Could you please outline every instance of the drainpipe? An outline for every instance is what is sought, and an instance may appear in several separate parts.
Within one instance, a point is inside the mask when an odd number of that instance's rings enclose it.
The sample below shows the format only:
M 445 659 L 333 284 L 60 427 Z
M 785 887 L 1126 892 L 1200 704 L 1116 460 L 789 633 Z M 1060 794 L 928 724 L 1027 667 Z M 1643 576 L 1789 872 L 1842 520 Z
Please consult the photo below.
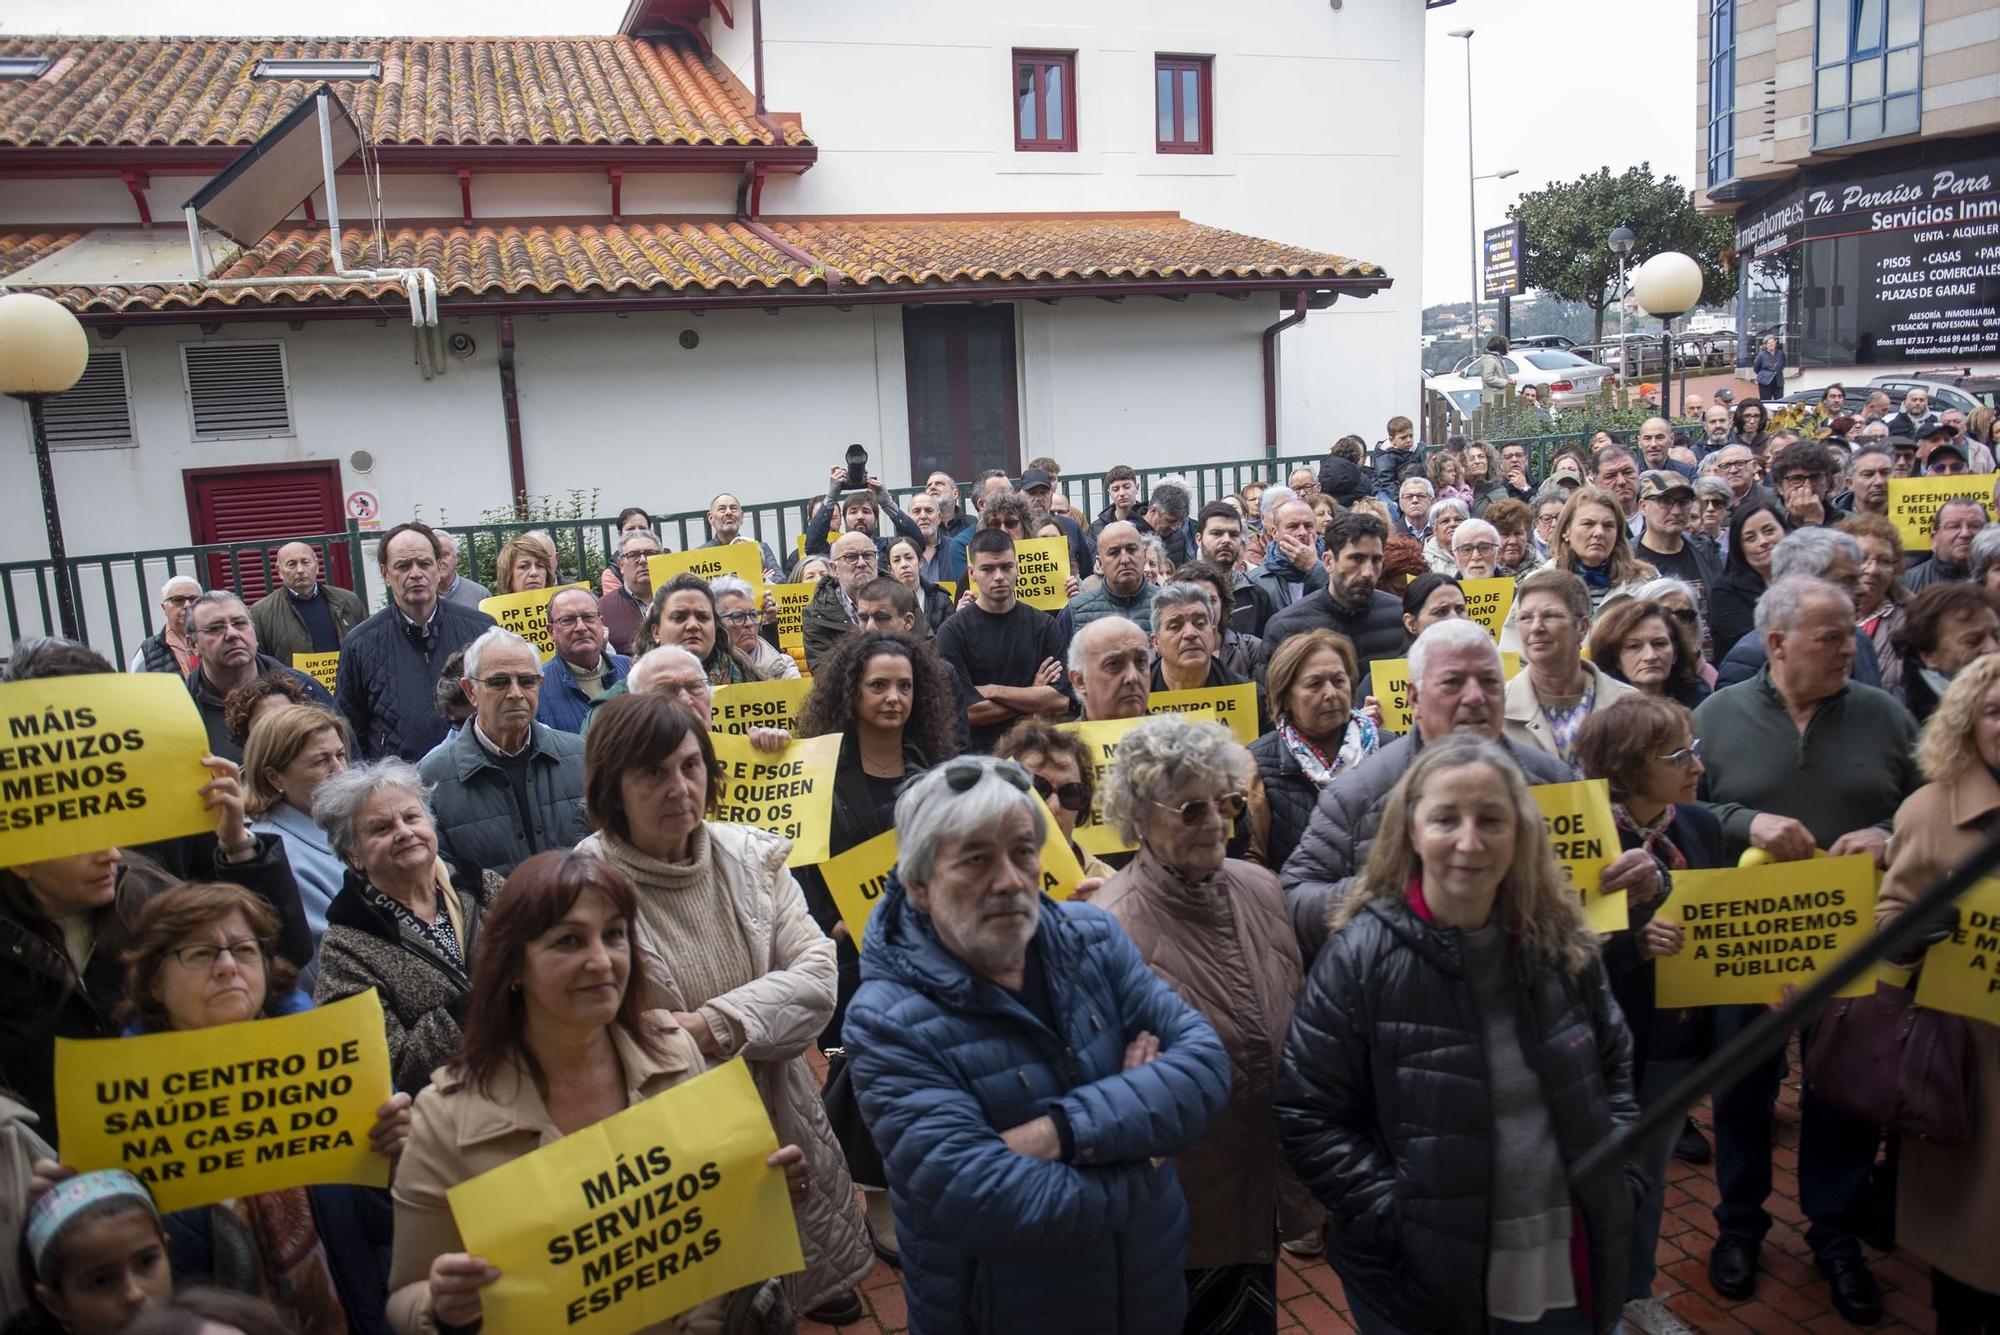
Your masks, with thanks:
M 1267 458 L 1276 459 L 1279 454 L 1279 414 L 1277 372 L 1277 336 L 1284 330 L 1305 321 L 1308 309 L 1308 292 L 1301 290 L 1295 294 L 1293 312 L 1272 324 L 1262 332 L 1262 353 L 1265 429 Z
M 528 517 L 525 501 L 527 490 L 524 453 L 517 388 L 514 319 L 509 313 L 499 316 L 499 374 L 511 485 L 511 499 L 518 519 L 525 521 Z

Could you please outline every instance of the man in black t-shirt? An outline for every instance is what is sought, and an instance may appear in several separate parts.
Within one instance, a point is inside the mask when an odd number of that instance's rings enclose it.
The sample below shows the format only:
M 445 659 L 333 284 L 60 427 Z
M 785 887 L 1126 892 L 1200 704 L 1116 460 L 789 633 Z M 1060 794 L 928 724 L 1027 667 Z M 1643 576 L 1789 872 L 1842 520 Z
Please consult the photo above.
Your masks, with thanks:
M 1693 586 L 1705 612 L 1708 591 L 1720 575 L 1719 566 L 1705 545 L 1688 541 L 1686 535 L 1695 513 L 1696 496 L 1691 482 L 1681 474 L 1666 470 L 1650 470 L 1641 475 L 1639 486 L 1640 507 L 1645 520 L 1645 529 L 1635 549 L 1638 559 L 1654 566 L 1661 576 L 1681 579 Z
M 963 672 L 981 697 L 968 709 L 972 751 L 987 752 L 1018 717 L 1065 713 L 1074 699 L 1062 662 L 1066 648 L 1063 634 L 1054 618 L 1017 600 L 1016 583 L 1018 571 L 1012 535 L 998 528 L 975 531 L 968 546 L 967 574 L 976 598 L 949 618 L 938 632 L 936 646 L 940 656 Z

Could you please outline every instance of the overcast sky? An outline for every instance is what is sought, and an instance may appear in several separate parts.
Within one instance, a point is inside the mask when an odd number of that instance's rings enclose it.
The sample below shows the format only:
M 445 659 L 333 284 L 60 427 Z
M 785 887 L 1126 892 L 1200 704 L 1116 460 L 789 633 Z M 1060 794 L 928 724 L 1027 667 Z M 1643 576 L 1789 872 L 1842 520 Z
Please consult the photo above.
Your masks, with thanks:
M 1695 5 L 1688 0 L 1460 0 L 1427 13 L 1424 302 L 1464 301 L 1470 292 L 1470 218 L 1467 211 L 1465 42 L 1447 35 L 1454 29 L 1472 28 L 1476 163 L 1481 174 L 1513 167 L 1518 176 L 1478 183 L 1479 227 L 1499 224 L 1518 194 L 1607 165 L 1618 171 L 1644 160 L 1689 182 L 1696 150 L 1693 112 Z M 623 13 L 625 0 L 574 0 L 554 9 L 544 0 L 309 0 L 283 10 L 285 33 L 513 33 L 614 31 Z M 197 32 L 218 35 L 269 35 L 274 26 L 270 0 L 15 0 L 0 11 L 0 33 Z M 1352 0 L 1364 4 L 1417 4 L 1420 0 Z

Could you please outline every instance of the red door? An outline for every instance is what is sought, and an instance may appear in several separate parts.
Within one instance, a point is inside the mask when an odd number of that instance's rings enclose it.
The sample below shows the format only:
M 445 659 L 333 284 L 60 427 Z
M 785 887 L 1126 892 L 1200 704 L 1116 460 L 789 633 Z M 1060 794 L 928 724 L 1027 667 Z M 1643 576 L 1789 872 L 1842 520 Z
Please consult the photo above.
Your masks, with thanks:
M 206 584 L 211 588 L 230 588 L 252 604 L 272 588 L 272 557 L 277 547 L 290 540 L 342 532 L 344 528 L 340 466 L 334 461 L 183 470 L 191 533 L 197 545 L 269 540 L 265 546 L 232 559 L 226 552 L 209 555 Z M 346 544 L 327 544 L 321 550 L 323 578 L 336 585 L 351 587 L 351 568 Z

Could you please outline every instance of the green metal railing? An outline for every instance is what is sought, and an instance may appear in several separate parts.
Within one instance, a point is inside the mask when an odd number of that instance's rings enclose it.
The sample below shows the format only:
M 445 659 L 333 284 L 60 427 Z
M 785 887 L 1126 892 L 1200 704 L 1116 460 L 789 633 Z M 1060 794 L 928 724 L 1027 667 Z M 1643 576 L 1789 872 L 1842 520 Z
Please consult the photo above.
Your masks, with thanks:
M 320 550 L 322 568 L 369 603 L 384 595 L 370 586 L 379 535 L 352 522 L 345 532 L 70 557 L 66 565 L 86 641 L 123 666 L 143 639 L 159 629 L 158 588 L 172 575 L 187 574 L 209 587 L 253 590 L 271 586 L 270 570 L 278 547 L 301 540 Z M 447 524 L 459 543 L 461 573 L 489 585 L 499 548 L 510 538 L 531 531 L 546 531 L 557 541 L 561 579 L 597 584 L 616 540 L 616 519 L 593 517 L 504 522 L 483 520 Z M 0 625 L 7 648 L 24 639 L 59 633 L 53 563 L 45 560 L 0 563 Z M 1185 477 L 1193 494 L 1192 512 L 1253 482 L 1279 482 L 1300 465 L 1317 468 L 1323 454 L 1135 468 L 1143 494 L 1169 475 Z M 813 497 L 746 505 L 742 533 L 765 543 L 789 567 L 808 526 Z M 654 514 L 656 531 L 669 551 L 698 547 L 710 537 L 704 510 Z M 1064 474 L 1058 484 L 1085 526 L 1109 503 L 1104 473 Z M 1550 454 L 1563 444 L 1582 444 L 1590 433 L 1525 438 L 1538 472 L 1546 469 Z M 891 489 L 899 504 L 919 488 Z

